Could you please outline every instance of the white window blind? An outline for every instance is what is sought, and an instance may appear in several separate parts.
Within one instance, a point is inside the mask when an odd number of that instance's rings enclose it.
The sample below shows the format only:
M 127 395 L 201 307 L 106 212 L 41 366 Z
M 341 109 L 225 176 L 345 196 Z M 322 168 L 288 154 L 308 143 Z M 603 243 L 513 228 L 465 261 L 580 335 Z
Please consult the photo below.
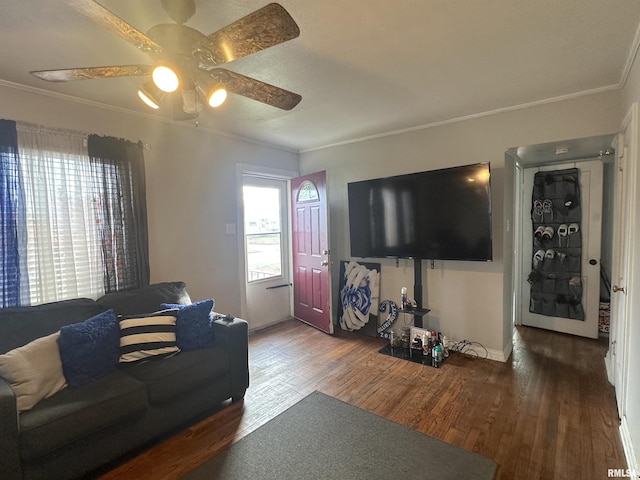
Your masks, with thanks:
M 98 231 L 100 220 L 97 205 L 101 200 L 97 194 L 97 186 L 100 179 L 97 173 L 92 171 L 87 152 L 85 136 L 71 132 L 41 129 L 18 123 L 18 148 L 24 181 L 27 223 L 27 257 L 31 304 L 36 304 L 78 297 L 99 297 L 104 291 L 104 275 Z

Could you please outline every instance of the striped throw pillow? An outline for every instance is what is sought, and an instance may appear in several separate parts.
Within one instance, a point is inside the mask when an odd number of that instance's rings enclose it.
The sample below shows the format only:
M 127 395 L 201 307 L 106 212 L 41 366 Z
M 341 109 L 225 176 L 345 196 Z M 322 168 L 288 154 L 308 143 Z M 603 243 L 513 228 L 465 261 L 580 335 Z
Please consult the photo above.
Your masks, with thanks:
M 120 363 L 131 363 L 140 362 L 152 358 L 165 357 L 173 355 L 179 352 L 176 340 L 176 327 L 177 309 L 170 309 L 148 314 L 123 316 L 119 316 L 120 330 Z

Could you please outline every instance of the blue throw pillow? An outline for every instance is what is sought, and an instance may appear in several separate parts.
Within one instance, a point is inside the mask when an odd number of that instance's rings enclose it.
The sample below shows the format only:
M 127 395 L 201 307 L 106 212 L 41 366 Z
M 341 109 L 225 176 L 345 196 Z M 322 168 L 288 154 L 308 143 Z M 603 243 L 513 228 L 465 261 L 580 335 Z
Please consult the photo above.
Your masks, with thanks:
M 161 308 L 178 308 L 176 327 L 176 334 L 178 347 L 183 351 L 195 350 L 212 347 L 214 341 L 213 330 L 211 326 L 213 315 L 212 311 L 215 304 L 214 299 L 207 299 L 187 305 L 169 304 L 162 304 Z
M 116 369 L 119 363 L 120 349 L 120 330 L 118 321 L 113 310 L 108 310 L 85 321 L 61 327 L 58 342 L 64 375 L 69 386 L 79 386 L 92 382 Z

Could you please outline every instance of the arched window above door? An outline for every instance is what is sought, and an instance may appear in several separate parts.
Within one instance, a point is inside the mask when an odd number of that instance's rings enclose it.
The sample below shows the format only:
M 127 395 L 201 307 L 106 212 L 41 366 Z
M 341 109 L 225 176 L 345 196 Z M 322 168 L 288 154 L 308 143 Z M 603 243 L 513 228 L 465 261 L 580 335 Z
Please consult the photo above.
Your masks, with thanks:
M 302 183 L 298 192 L 297 199 L 298 202 L 317 201 L 319 200 L 319 194 L 317 189 L 315 185 L 310 181 L 307 180 Z

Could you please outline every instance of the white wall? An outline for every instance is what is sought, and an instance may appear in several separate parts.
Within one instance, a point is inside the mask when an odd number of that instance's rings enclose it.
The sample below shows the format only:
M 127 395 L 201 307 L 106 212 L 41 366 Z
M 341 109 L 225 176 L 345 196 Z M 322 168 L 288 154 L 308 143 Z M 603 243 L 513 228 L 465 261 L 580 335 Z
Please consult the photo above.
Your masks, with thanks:
M 617 132 L 621 119 L 619 90 L 486 116 L 430 128 L 302 153 L 300 161 L 300 170 L 303 174 L 326 169 L 329 189 L 333 290 L 337 290 L 339 261 L 349 258 L 349 228 L 347 208 L 347 183 L 358 180 L 479 162 L 491 162 L 492 177 L 493 237 L 494 261 L 490 263 L 438 261 L 434 270 L 429 270 L 427 262 L 423 262 L 424 293 L 425 303 L 432 311 L 427 320 L 429 327 L 441 330 L 454 340 L 465 339 L 482 343 L 496 359 L 505 359 L 511 348 L 511 329 L 508 319 L 502 315 L 508 293 L 503 292 L 504 265 L 503 257 L 504 202 L 503 198 L 505 177 L 504 155 L 507 148 Z M 401 260 L 398 269 L 392 259 L 371 259 L 382 263 L 381 299 L 398 300 L 400 287 L 413 285 L 412 262 Z M 334 293 L 334 312 L 337 305 Z
M 635 455 L 640 455 L 640 369 L 636 367 L 640 364 L 640 351 L 638 347 L 640 340 L 640 291 L 638 287 L 640 283 L 640 250 L 637 239 L 640 238 L 640 223 L 637 219 L 640 211 L 640 166 L 636 165 L 636 194 L 634 205 L 631 209 L 631 214 L 636 216 L 635 231 L 632 236 L 633 240 L 632 269 L 627 285 L 628 295 L 627 300 L 630 306 L 629 320 L 630 324 L 630 332 L 628 358 L 629 369 L 627 383 L 626 413 L 628 430 Z M 636 57 L 636 59 L 623 91 L 622 106 L 623 113 L 627 112 L 634 102 L 640 102 L 640 58 Z M 640 160 L 640 150 L 635 157 Z
M 428 319 L 429 326 L 444 331 L 454 339 L 466 339 L 481 342 L 499 358 L 510 351 L 510 326 L 503 317 L 503 283 L 504 151 L 511 147 L 616 132 L 622 117 L 620 92 L 609 92 L 370 140 L 308 152 L 301 154 L 301 174 L 327 169 L 331 216 L 332 274 L 335 288 L 338 283 L 339 260 L 349 258 L 346 184 L 351 181 L 477 162 L 492 162 L 494 263 L 437 262 L 434 271 L 423 263 L 424 301 L 432 311 Z M 298 155 L 294 153 L 99 107 L 0 84 L 0 117 L 37 123 L 50 127 L 66 128 L 142 141 L 151 147 L 146 153 L 147 187 L 152 282 L 184 279 L 194 300 L 214 296 L 218 311 L 240 314 L 240 269 L 237 237 L 225 234 L 225 223 L 237 223 L 235 172 L 237 162 L 288 170 L 298 170 Z M 403 259 L 397 269 L 394 260 L 382 260 L 381 299 L 398 299 L 400 287 L 413 285 L 413 263 Z M 636 74 L 625 94 L 640 97 L 640 75 Z
M 119 137 L 148 144 L 150 148 L 145 154 L 151 273 L 151 282 L 182 280 L 186 282 L 193 301 L 213 297 L 216 301 L 216 310 L 240 316 L 240 276 L 238 243 L 236 235 L 225 235 L 225 223 L 237 223 L 236 164 L 241 163 L 298 171 L 298 153 L 288 152 L 202 131 L 191 127 L 185 127 L 82 103 L 44 95 L 28 90 L 16 89 L 0 84 L 0 118 L 33 122 L 47 127 L 72 129 L 79 131 Z

